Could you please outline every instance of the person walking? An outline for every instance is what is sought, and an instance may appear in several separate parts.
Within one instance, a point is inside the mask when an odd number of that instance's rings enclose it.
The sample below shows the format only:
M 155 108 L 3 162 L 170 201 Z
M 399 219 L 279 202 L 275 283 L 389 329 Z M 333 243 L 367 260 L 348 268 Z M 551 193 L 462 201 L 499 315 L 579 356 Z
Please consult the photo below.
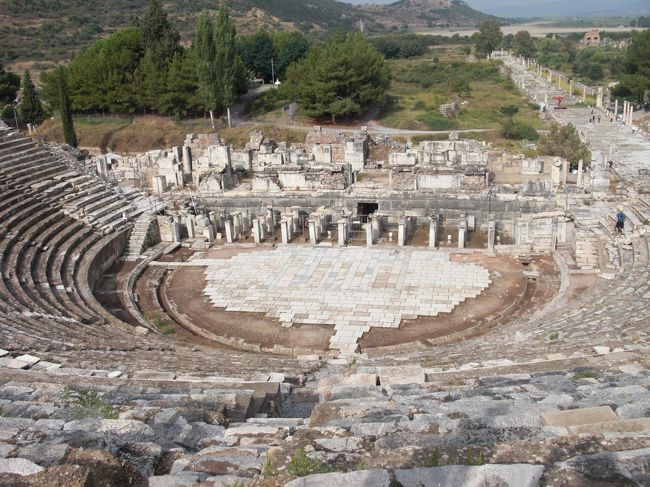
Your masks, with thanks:
M 622 235 L 624 230 L 624 226 L 626 218 L 626 216 L 622 208 L 619 207 L 616 216 L 615 234 L 620 235 Z

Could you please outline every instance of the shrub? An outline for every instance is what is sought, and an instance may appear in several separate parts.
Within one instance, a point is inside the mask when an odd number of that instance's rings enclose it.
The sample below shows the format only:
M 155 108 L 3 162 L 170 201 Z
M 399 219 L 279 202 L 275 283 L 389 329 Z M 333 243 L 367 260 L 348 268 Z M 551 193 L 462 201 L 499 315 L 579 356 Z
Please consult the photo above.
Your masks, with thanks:
M 72 389 L 66 387 L 63 392 L 62 397 L 68 406 L 74 408 L 76 417 L 80 419 L 88 417 L 99 417 L 103 419 L 118 419 L 118 412 L 111 405 L 104 402 L 100 397 L 97 389 L 79 390 Z
M 325 464 L 317 459 L 313 459 L 308 457 L 303 449 L 299 449 L 291 459 L 287 467 L 288 473 L 299 477 L 320 473 L 327 473 L 332 470 Z
M 510 119 L 502 125 L 502 133 L 505 138 L 515 140 L 529 140 L 534 141 L 539 139 L 539 135 L 534 128 L 524 123 L 511 119 Z
M 426 105 L 421 99 L 414 104 L 414 109 L 417 110 L 423 111 L 427 109 Z
M 500 112 L 509 117 L 513 117 L 519 111 L 519 107 L 518 106 L 513 104 L 508 104 L 510 105 L 504 105 L 500 107 Z

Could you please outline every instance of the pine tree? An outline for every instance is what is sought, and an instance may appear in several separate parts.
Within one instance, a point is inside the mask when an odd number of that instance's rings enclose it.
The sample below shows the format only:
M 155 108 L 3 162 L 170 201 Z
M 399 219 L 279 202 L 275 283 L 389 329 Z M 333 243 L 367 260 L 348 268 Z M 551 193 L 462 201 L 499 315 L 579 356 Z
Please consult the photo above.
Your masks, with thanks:
M 228 125 L 231 126 L 230 111 L 230 106 L 235 102 L 236 93 L 237 57 L 236 34 L 236 30 L 234 25 L 228 14 L 226 6 L 222 5 L 220 9 L 214 34 L 216 49 L 216 70 L 219 77 L 218 82 L 219 86 L 218 89 L 221 105 L 227 108 L 228 114 Z
M 219 106 L 219 74 L 217 70 L 216 61 L 217 52 L 213 25 L 211 17 L 205 12 L 200 18 L 196 28 L 194 44 L 199 90 L 206 109 L 210 113 L 212 128 L 214 128 L 214 112 Z
M 159 0 L 150 0 L 149 7 L 142 20 L 140 25 L 142 36 L 142 41 L 145 51 L 150 51 L 153 59 L 159 69 L 167 67 L 173 59 L 174 55 L 179 54 L 181 50 L 180 43 L 180 35 L 170 24 Z
M 58 71 L 59 99 L 59 109 L 61 117 L 65 142 L 72 147 L 78 147 L 77 139 L 73 124 L 70 98 L 67 86 L 66 74 L 63 67 L 59 66 Z
M 26 69 L 22 82 L 22 95 L 19 107 L 19 111 L 21 122 L 24 124 L 39 124 L 45 119 L 45 113 L 31 78 L 30 72 Z

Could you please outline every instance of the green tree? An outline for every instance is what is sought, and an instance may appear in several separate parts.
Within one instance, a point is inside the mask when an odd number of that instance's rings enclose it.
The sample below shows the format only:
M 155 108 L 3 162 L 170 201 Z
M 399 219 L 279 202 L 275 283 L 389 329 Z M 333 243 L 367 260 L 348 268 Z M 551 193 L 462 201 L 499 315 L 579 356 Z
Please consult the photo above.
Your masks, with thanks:
M 22 125 L 23 124 L 39 124 L 45 119 L 45 113 L 42 105 L 37 93 L 29 71 L 26 70 L 23 77 L 22 84 L 22 95 L 19 107 L 19 112 Z
M 157 68 L 161 69 L 169 65 L 175 55 L 180 53 L 181 49 L 180 42 L 180 36 L 177 30 L 172 27 L 167 18 L 167 15 L 163 9 L 160 0 L 150 0 L 148 9 L 140 22 L 140 26 L 142 34 L 142 41 L 145 51 L 150 51 Z
M 63 67 L 59 66 L 58 69 L 59 105 L 59 110 L 62 122 L 65 143 L 73 147 L 77 147 L 78 144 L 72 117 L 72 113 L 71 102 L 67 86 L 66 73 Z
M 275 63 L 274 65 L 276 78 L 281 79 L 285 79 L 286 69 L 292 64 L 304 58 L 309 50 L 309 43 L 302 33 L 297 31 L 289 32 L 281 31 L 283 32 L 274 32 L 272 36 L 272 41 L 275 55 L 274 56 Z
M 515 34 L 514 39 L 514 48 L 515 54 L 522 56 L 526 58 L 530 58 L 534 57 L 537 53 L 537 49 L 535 45 L 534 41 L 532 37 L 528 31 L 520 31 Z
M 195 57 L 199 91 L 206 109 L 210 113 L 212 129 L 214 126 L 214 113 L 219 107 L 220 96 L 219 95 L 219 74 L 217 70 L 216 59 L 216 46 L 213 23 L 209 14 L 205 13 L 200 17 L 195 34 L 194 45 Z
M 230 108 L 236 98 L 237 55 L 238 56 L 236 41 L 236 30 L 234 24 L 230 18 L 226 6 L 222 5 L 220 9 L 214 34 L 216 49 L 216 68 L 218 75 L 219 92 L 220 104 L 226 108 L 229 128 L 231 125 Z
M 474 36 L 477 53 L 485 57 L 497 48 L 500 44 L 503 38 L 503 34 L 498 23 L 494 21 L 485 21 L 480 24 L 478 32 Z
M 0 106 L 13 103 L 20 88 L 20 77 L 11 71 L 5 70 L 4 66 L 0 63 Z
M 383 102 L 390 82 L 390 73 L 383 57 L 360 33 L 346 35 L 339 33 L 323 44 L 312 48 L 306 58 L 290 67 L 287 73 L 287 82 L 289 91 L 293 98 L 298 100 L 308 115 L 316 117 L 330 117 L 333 122 L 338 118 L 346 119 L 358 115 L 371 104 Z
M 585 164 L 589 164 L 591 160 L 591 153 L 588 146 L 582 141 L 576 128 L 573 124 L 562 125 L 558 124 L 553 124 L 548 132 L 540 137 L 538 148 L 539 155 L 560 157 L 567 160 L 573 164 L 577 164 L 582 159 Z
M 627 63 L 626 74 L 620 77 L 620 84 L 615 90 L 615 94 L 622 96 L 627 96 L 635 98 L 639 102 L 643 101 L 646 90 L 650 90 L 650 30 L 645 30 L 634 37 L 628 49 L 626 63 Z
M 195 113 L 202 108 L 202 103 L 201 98 L 198 93 L 198 81 L 196 73 L 196 64 L 191 49 L 175 56 L 170 65 L 167 76 L 166 89 L 160 98 L 158 104 L 158 109 L 160 113 L 173 115 L 177 119 L 186 118 L 190 113 Z
M 254 34 L 249 36 L 244 36 L 240 38 L 240 50 L 243 61 L 252 74 L 257 77 L 262 78 L 265 82 L 272 81 L 272 60 L 275 62 L 274 58 L 275 54 L 272 38 L 266 31 L 259 31 Z

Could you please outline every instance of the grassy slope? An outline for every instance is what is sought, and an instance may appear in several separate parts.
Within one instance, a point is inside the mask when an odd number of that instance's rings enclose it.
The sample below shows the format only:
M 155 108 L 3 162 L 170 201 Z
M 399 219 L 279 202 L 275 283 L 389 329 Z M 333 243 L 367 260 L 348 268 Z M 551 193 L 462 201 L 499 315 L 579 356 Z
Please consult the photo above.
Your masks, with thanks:
M 503 105 L 514 104 L 520 106 L 520 112 L 516 117 L 538 129 L 545 127 L 535 111 L 531 108 L 528 100 L 517 89 L 508 89 L 509 83 L 491 81 L 473 80 L 471 84 L 471 95 L 462 99 L 467 102 L 458 119 L 459 129 L 498 129 L 506 117 L 498 110 Z M 427 124 L 415 120 L 419 116 L 429 112 L 436 114 L 438 105 L 456 101 L 448 82 L 437 83 L 425 89 L 415 84 L 396 80 L 392 83 L 389 93 L 393 101 L 380 120 L 383 125 L 404 129 L 428 129 Z M 391 67 L 394 71 L 406 69 L 419 63 L 431 63 L 432 58 L 437 57 L 442 63 L 450 61 L 464 61 L 465 55 L 461 48 L 436 48 L 424 57 L 416 59 L 390 61 Z M 415 107 L 419 101 L 428 108 L 423 110 Z

